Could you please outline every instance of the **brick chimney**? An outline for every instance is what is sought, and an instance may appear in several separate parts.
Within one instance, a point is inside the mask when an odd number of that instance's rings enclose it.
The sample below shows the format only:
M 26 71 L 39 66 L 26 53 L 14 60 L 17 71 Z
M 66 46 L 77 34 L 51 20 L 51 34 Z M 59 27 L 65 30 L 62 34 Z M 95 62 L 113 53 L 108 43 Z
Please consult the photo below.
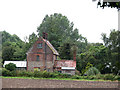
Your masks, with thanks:
M 46 39 L 47 39 L 48 34 L 45 32 L 43 32 L 43 38 Z
M 47 56 L 46 49 L 47 47 L 46 42 L 48 34 L 45 32 L 43 32 L 43 38 L 46 39 L 45 42 L 44 53 L 45 51 L 44 57 L 45 55 L 44 62 L 44 70 L 46 70 L 47 66 L 47 62 L 46 64 L 47 60 Z
M 76 61 L 76 50 L 74 50 L 73 53 L 73 60 Z

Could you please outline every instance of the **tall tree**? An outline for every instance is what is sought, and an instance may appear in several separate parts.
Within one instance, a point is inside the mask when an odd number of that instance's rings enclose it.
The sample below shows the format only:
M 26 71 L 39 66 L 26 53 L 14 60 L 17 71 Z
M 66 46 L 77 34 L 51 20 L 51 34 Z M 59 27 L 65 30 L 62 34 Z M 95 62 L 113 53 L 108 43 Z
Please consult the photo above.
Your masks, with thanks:
M 76 29 L 73 28 L 74 26 L 73 22 L 70 22 L 67 17 L 62 15 L 62 14 L 55 13 L 55 14 L 48 16 L 47 14 L 38 28 L 38 30 L 37 31 L 39 36 L 42 36 L 43 31 L 44 32 L 48 33 L 48 39 L 56 49 L 57 49 L 61 56 L 59 57 L 66 59 L 71 59 L 71 53 L 70 48 L 71 50 L 71 45 L 72 45 L 77 42 L 81 41 L 81 37 L 83 39 L 82 35 L 79 35 L 77 27 Z
M 14 34 L 15 35 L 12 35 L 5 31 L 1 31 L 3 32 L 0 32 L 1 35 L 2 33 L 2 56 L 3 62 L 6 60 L 24 60 L 26 57 L 26 53 L 24 48 L 25 44 L 18 36 Z
M 118 73 L 118 70 L 120 73 L 120 31 L 118 30 L 111 30 L 109 37 L 107 37 L 105 33 L 102 34 L 102 38 L 106 47 L 107 47 L 107 51 L 109 58 L 108 56 L 109 61 L 111 64 L 112 68 L 111 69 L 114 73 Z

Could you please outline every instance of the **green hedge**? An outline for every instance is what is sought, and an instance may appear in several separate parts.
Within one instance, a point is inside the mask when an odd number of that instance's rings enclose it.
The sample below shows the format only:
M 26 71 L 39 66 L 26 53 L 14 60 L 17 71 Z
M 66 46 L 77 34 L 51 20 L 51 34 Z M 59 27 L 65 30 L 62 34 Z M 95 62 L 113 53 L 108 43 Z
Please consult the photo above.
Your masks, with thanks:
M 100 80 L 98 79 L 107 80 L 119 80 L 120 82 L 120 76 L 116 76 L 112 74 L 104 74 L 106 75 L 101 74 L 88 76 L 73 75 L 59 73 L 57 72 L 52 72 L 42 71 L 44 72 L 40 71 L 36 71 L 32 72 L 28 71 L 10 71 L 4 68 L 2 70 L 2 76 L 11 76 L 15 77 L 13 76 L 22 77 L 30 77 L 45 78 L 64 78 L 79 79 L 83 79 L 94 80 L 92 79 Z

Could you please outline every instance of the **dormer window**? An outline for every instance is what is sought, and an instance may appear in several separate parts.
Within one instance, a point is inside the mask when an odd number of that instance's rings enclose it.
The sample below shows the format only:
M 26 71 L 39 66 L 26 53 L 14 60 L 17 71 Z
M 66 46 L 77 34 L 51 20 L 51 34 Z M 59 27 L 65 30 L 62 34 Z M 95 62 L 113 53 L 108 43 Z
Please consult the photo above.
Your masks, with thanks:
M 37 46 L 37 48 L 42 48 L 42 43 L 38 43 Z

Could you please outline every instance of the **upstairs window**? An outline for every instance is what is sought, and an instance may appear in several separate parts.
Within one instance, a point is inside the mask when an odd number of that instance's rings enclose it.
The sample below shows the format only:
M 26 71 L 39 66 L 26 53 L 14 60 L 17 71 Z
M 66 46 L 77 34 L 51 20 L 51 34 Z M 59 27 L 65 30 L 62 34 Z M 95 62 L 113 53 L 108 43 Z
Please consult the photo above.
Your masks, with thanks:
M 41 60 L 39 59 L 39 55 L 36 56 L 36 61 L 37 61 Z
M 42 48 L 42 43 L 38 43 L 37 46 L 37 48 Z

